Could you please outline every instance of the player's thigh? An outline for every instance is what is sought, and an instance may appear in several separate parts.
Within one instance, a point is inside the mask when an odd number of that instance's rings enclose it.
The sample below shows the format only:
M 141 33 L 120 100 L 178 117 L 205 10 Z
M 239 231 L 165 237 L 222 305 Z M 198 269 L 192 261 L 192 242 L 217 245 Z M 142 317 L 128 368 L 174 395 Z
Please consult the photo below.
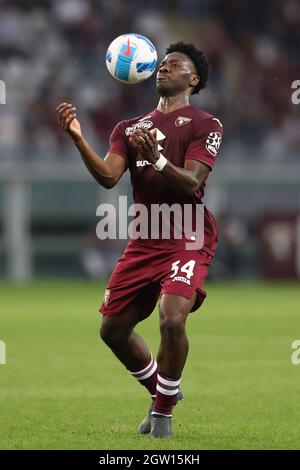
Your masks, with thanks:
M 175 323 L 184 323 L 188 315 L 191 311 L 195 303 L 197 296 L 197 292 L 195 291 L 190 298 L 185 297 L 181 295 L 169 294 L 166 293 L 161 296 L 159 312 L 160 316 L 160 323 L 162 324 L 166 322 Z
M 139 321 L 142 321 L 149 317 L 155 308 L 160 295 L 160 284 L 152 282 L 147 285 L 146 287 L 141 290 L 136 301 L 136 305 L 139 311 Z
M 125 311 L 121 315 L 117 316 L 111 316 L 103 315 L 100 327 L 100 335 L 102 339 L 109 339 L 115 337 L 125 338 L 130 334 L 136 325 L 140 320 L 140 316 L 141 314 L 139 306 L 133 304 Z
M 153 311 L 156 305 L 160 291 L 160 285 L 155 283 L 151 283 L 139 291 L 134 301 L 119 315 L 110 316 L 108 315 L 103 315 L 100 331 L 101 337 L 108 335 L 121 335 L 128 336 L 137 324 L 147 318 Z

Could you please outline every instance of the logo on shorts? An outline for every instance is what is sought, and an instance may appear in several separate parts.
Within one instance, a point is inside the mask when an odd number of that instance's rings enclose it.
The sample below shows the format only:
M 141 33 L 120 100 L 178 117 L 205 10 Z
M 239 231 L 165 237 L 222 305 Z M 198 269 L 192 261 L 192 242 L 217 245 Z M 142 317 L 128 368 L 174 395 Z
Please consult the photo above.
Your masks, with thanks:
M 188 279 L 182 276 L 177 276 L 173 278 L 172 281 L 172 282 L 176 282 L 177 281 L 185 283 L 189 285 L 191 285 L 191 281 Z
M 153 126 L 153 122 L 151 121 L 140 121 L 142 122 L 137 122 L 137 123 L 131 126 L 126 128 L 125 131 L 126 136 L 130 136 L 136 129 L 141 128 L 149 129 Z
M 185 117 L 179 116 L 175 121 L 175 125 L 178 127 L 182 126 L 189 123 L 190 121 L 191 123 L 192 118 Z
M 206 148 L 210 154 L 214 156 L 215 158 L 217 155 L 217 153 L 221 143 L 222 137 L 220 133 L 218 132 L 210 132 L 206 140 Z
M 103 302 L 105 306 L 107 306 L 110 296 L 110 289 L 106 289 L 104 295 L 104 300 Z

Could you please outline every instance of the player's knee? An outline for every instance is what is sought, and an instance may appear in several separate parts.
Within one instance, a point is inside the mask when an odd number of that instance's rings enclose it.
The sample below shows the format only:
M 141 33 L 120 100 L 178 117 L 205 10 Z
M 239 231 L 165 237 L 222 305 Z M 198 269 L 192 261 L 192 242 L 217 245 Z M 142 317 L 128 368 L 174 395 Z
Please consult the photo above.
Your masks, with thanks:
M 166 339 L 170 339 L 170 340 L 182 337 L 185 333 L 185 328 L 184 321 L 182 320 L 176 319 L 166 318 L 162 320 L 161 319 L 160 329 L 162 337 L 163 335 Z
M 104 326 L 106 325 L 101 324 L 99 332 L 100 338 L 106 343 L 108 339 L 109 334 L 108 329 Z
M 168 311 L 168 309 L 160 309 L 160 327 L 161 335 L 167 338 L 172 339 L 180 337 L 185 334 L 185 316 L 178 310 L 177 312 L 176 310 Z
M 108 346 L 116 341 L 116 333 L 113 328 L 109 325 L 103 322 L 101 325 L 100 330 L 100 337 Z
M 122 330 L 116 328 L 115 325 L 111 325 L 108 323 L 104 322 L 101 324 L 100 331 L 100 338 L 109 346 L 116 346 L 124 341 L 126 336 L 122 331 Z

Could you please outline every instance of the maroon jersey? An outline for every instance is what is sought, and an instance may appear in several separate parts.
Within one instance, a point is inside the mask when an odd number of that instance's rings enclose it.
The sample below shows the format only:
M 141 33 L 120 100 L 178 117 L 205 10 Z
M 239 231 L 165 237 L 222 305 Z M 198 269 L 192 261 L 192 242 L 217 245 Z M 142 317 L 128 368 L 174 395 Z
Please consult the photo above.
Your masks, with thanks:
M 118 154 L 124 158 L 130 171 L 133 190 L 134 202 L 147 206 L 150 219 L 151 204 L 166 204 L 170 206 L 177 203 L 184 207 L 185 204 L 192 204 L 192 210 L 196 211 L 196 205 L 201 204 L 204 193 L 205 182 L 192 196 L 181 195 L 168 183 L 167 179 L 146 160 L 141 155 L 129 142 L 129 136 L 136 127 L 143 127 L 150 130 L 155 129 L 160 152 L 174 165 L 183 168 L 185 160 L 192 159 L 204 163 L 212 170 L 223 135 L 223 128 L 219 120 L 207 113 L 191 105 L 189 105 L 165 114 L 156 109 L 149 113 L 129 120 L 122 121 L 115 126 L 110 138 L 110 152 Z M 217 228 L 215 219 L 205 207 L 204 212 L 204 244 L 202 249 L 210 255 L 214 254 L 217 241 Z M 171 228 L 171 240 L 165 240 L 160 235 L 158 239 L 137 239 L 134 243 L 166 249 L 172 249 L 176 246 L 182 246 L 188 239 L 175 239 L 172 227 Z

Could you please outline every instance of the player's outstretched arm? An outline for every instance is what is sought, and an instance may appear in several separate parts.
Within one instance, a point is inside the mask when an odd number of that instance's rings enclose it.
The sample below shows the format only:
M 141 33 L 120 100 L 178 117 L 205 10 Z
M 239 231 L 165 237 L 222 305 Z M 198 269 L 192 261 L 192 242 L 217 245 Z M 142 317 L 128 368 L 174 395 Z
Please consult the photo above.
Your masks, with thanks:
M 80 124 L 76 117 L 76 109 L 72 104 L 66 103 L 61 103 L 56 109 L 60 126 L 69 134 L 79 151 L 83 161 L 89 171 L 100 185 L 106 188 L 112 188 L 120 179 L 126 168 L 126 164 L 123 158 L 117 154 L 112 153 L 108 153 L 104 161 L 98 154 L 97 154 L 82 135 Z

